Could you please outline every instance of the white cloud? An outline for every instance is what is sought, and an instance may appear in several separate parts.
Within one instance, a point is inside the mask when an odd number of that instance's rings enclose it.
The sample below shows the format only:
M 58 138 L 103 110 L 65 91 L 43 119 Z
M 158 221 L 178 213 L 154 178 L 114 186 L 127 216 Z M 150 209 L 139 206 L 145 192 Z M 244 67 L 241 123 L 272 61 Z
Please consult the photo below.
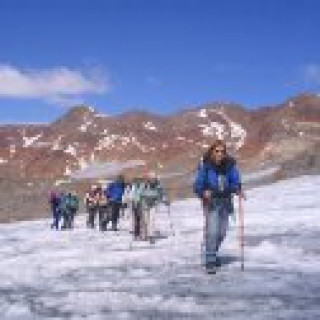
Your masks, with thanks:
M 316 84 L 320 84 L 320 64 L 308 64 L 310 65 L 306 65 L 303 69 L 304 77 L 307 82 L 311 82 Z
M 27 98 L 36 98 L 59 101 L 60 100 L 70 100 L 82 94 L 100 94 L 108 92 L 110 88 L 109 82 L 106 76 L 102 74 L 99 70 L 93 69 L 88 71 L 82 72 L 65 67 L 58 67 L 49 69 L 31 70 L 20 70 L 10 65 L 4 64 L 0 64 L 0 97 Z

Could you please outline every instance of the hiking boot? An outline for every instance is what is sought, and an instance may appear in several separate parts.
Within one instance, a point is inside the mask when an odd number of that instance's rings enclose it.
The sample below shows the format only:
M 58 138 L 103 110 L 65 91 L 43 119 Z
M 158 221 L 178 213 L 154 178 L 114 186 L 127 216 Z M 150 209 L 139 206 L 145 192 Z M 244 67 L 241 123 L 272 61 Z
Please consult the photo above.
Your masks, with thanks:
M 215 274 L 217 270 L 217 267 L 215 263 L 207 263 L 206 266 L 206 272 L 209 274 Z

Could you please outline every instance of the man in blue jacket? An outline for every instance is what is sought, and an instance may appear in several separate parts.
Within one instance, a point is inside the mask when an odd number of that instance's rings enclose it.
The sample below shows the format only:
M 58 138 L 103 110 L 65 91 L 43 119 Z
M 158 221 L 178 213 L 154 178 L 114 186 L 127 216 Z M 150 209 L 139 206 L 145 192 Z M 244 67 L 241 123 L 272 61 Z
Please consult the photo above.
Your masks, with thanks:
M 112 230 L 116 231 L 119 228 L 117 227 L 120 214 L 120 210 L 122 205 L 122 198 L 125 188 L 125 183 L 123 175 L 119 175 L 114 182 L 110 183 L 105 191 L 105 195 L 108 200 L 108 204 L 110 207 L 112 214 Z
M 219 263 L 217 257 L 218 250 L 225 237 L 228 226 L 229 216 L 233 211 L 232 194 L 240 194 L 241 188 L 240 174 L 234 159 L 227 155 L 225 143 L 221 140 L 216 140 L 212 145 L 203 160 L 199 166 L 196 178 L 194 184 L 194 191 L 203 202 L 203 207 L 205 223 L 204 234 L 205 256 L 205 264 L 206 268 L 209 273 L 214 273 Z

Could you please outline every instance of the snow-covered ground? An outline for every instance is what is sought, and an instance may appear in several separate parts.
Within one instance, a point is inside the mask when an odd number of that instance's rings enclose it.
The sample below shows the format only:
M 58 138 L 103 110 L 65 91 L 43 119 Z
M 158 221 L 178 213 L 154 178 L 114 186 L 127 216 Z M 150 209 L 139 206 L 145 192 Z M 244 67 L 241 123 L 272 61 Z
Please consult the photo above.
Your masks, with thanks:
M 123 220 L 121 230 L 117 233 L 85 229 L 83 216 L 78 218 L 75 230 L 58 232 L 49 229 L 50 221 L 26 222 L 0 226 L 0 319 L 202 319 L 320 319 L 320 198 L 320 176 L 314 177 L 303 177 L 251 190 L 245 203 L 245 272 L 240 272 L 236 228 L 234 222 L 221 252 L 223 263 L 221 270 L 215 275 L 206 275 L 200 264 L 200 245 L 202 237 L 202 216 L 198 200 L 194 199 L 173 203 L 171 213 L 176 235 L 173 235 L 164 207 L 159 213 L 157 221 L 160 236 L 155 245 L 141 242 L 132 242 L 128 230 L 129 220 Z

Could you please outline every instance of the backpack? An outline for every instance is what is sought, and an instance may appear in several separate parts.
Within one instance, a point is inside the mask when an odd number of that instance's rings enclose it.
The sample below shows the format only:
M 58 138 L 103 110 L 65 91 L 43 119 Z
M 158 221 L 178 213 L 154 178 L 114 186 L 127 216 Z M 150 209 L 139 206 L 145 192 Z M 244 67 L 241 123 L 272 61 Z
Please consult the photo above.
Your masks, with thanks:
M 161 189 L 158 182 L 151 182 L 147 183 L 142 191 L 141 197 L 143 198 L 147 205 L 151 207 L 152 206 L 156 205 L 156 204 L 161 198 Z
M 79 202 L 77 197 L 73 195 L 71 196 L 67 196 L 65 200 L 66 204 L 65 202 L 67 210 L 78 210 L 79 206 Z

